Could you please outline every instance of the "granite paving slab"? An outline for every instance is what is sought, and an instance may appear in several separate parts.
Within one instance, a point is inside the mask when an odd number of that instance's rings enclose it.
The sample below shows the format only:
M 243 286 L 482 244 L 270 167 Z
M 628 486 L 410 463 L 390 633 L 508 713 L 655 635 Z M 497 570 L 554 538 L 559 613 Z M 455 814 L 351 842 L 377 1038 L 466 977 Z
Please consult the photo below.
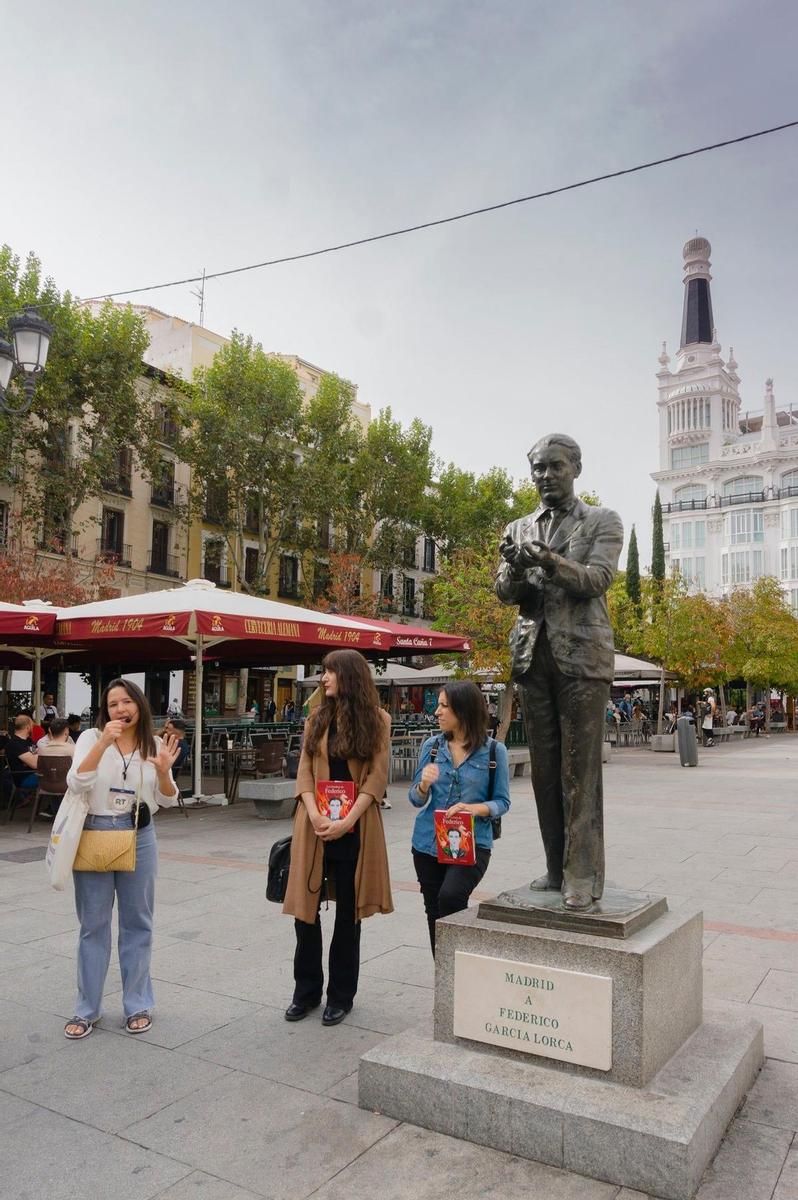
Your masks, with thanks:
M 361 969 L 361 974 L 402 983 L 411 983 L 417 986 L 434 988 L 434 962 L 428 945 L 424 947 L 407 946 L 403 945 L 364 963 Z
M 0 999 L 0 1073 L 63 1049 L 68 1045 L 63 1033 L 64 1022 L 53 1015 L 25 1004 Z M 0 1086 L 2 1086 L 2 1075 L 0 1074 Z
M 768 972 L 762 983 L 751 998 L 754 1003 L 761 1004 L 767 1007 L 783 1009 L 798 1013 L 798 972 L 772 969 Z
M 73 1015 L 76 995 L 76 965 L 72 959 L 51 954 L 45 957 L 0 972 L 0 998 L 24 1004 L 30 1004 L 39 1009 L 67 1018 Z M 106 980 L 104 1011 L 115 1013 L 120 1006 L 107 1003 L 122 987 L 118 966 L 110 965 Z
M 742 1119 L 794 1132 L 798 1131 L 798 1064 L 770 1060 L 766 1062 L 740 1113 Z
M 773 1196 L 773 1200 L 798 1200 L 798 1149 L 793 1141 L 793 1146 L 789 1152 Z
M 405 1124 L 392 1132 L 345 1171 L 314 1193 L 314 1200 L 352 1200 L 356 1197 L 380 1196 L 380 1200 L 438 1200 L 455 1195 L 460 1200 L 486 1200 L 497 1197 L 539 1198 L 543 1200 L 615 1200 L 618 1190 L 615 1186 L 449 1137 L 444 1135 Z
M 2 1200 L 108 1200 L 112 1197 L 127 1200 L 152 1200 L 191 1171 L 184 1164 L 51 1111 L 31 1105 L 0 1092 L 0 1122 L 3 1132 L 2 1170 Z
M 153 1011 L 153 1025 L 147 1033 L 136 1035 L 137 1040 L 170 1049 L 175 1049 L 244 1016 L 262 1011 L 260 1005 L 233 997 L 205 991 L 199 988 L 179 985 L 156 979 L 154 986 L 156 1003 Z M 126 1039 L 130 1037 L 120 1024 L 105 1023 L 104 1028 Z
M 19 907 L 0 911 L 0 941 L 15 943 L 29 943 L 65 931 L 78 929 L 78 923 L 75 914 L 52 914 L 33 909 Z
M 3 1072 L 0 1076 L 0 1085 L 5 1091 L 68 1117 L 72 1117 L 105 1132 L 115 1132 L 157 1111 L 170 1103 L 230 1073 L 224 1067 L 195 1058 L 174 1055 L 160 1047 L 144 1044 L 134 1037 L 117 1038 L 99 1028 L 86 1039 L 75 1042 L 62 1041 L 64 1048 Z
M 707 1170 L 695 1200 L 770 1200 L 786 1159 L 792 1138 L 788 1131 L 773 1129 L 751 1122 L 738 1119 L 731 1126 L 714 1161 Z
M 347 1020 L 335 1027 L 324 1027 L 321 1022 L 322 1006 L 300 1022 L 286 1023 L 282 1010 L 267 1007 L 240 1018 L 181 1047 L 181 1054 L 211 1061 L 230 1068 L 261 1076 L 276 1083 L 283 1083 L 312 1092 L 321 1094 L 357 1069 L 361 1055 L 383 1040 L 383 1035 L 359 1028 Z
M 262 1200 L 256 1193 L 238 1187 L 230 1182 L 200 1171 L 191 1173 L 177 1183 L 158 1194 L 157 1200 Z
M 432 989 L 414 984 L 402 983 L 361 974 L 360 986 L 352 1013 L 347 1019 L 347 1023 L 386 1034 L 390 1034 L 415 1026 L 427 1026 L 431 1023 L 434 995 Z
M 274 1200 L 296 1200 L 309 1195 L 382 1139 L 397 1124 L 388 1118 L 356 1110 L 352 1106 L 256 1076 L 232 1072 L 225 1078 L 159 1111 L 155 1116 L 126 1128 L 124 1136 L 161 1154 L 178 1158 L 192 1167 Z

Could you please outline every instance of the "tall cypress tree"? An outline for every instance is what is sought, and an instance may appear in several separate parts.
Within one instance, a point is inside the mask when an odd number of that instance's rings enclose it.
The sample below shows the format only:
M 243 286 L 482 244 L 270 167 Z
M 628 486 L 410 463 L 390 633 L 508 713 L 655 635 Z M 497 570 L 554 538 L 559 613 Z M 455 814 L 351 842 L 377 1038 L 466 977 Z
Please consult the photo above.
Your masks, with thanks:
M 665 578 L 665 558 L 662 517 L 662 509 L 658 491 L 656 492 L 653 510 L 652 555 L 651 572 L 653 579 L 661 584 Z
M 625 579 L 626 592 L 631 601 L 639 608 L 641 600 L 641 594 L 638 546 L 635 527 L 633 524 L 630 536 L 627 559 Z

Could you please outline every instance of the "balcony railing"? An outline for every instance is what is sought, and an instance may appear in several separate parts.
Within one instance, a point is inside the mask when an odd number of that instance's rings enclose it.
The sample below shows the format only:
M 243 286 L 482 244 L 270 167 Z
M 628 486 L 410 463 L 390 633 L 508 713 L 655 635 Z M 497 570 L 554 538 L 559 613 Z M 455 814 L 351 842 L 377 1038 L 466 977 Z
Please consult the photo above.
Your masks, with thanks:
M 132 476 L 127 474 L 120 474 L 120 475 L 103 481 L 103 489 L 108 492 L 128 497 L 132 497 Z
M 174 507 L 177 501 L 176 486 L 172 483 L 165 484 L 152 485 L 151 496 L 151 505 L 170 509 Z
M 42 535 L 37 544 L 39 550 L 43 552 L 61 555 L 71 554 L 72 557 L 78 557 L 78 537 L 76 533 L 63 535 L 55 532 L 50 532 Z M 3 544 L 3 540 L 0 536 L 0 544 Z
M 663 514 L 668 514 L 691 511 L 699 511 L 722 508 L 733 505 L 749 504 L 759 504 L 798 495 L 798 487 L 787 487 L 780 489 L 775 488 L 759 491 L 734 494 L 714 495 L 708 498 L 692 500 L 676 501 L 662 504 Z
M 734 494 L 725 494 L 720 499 L 720 506 L 730 505 L 751 504 L 763 503 L 766 497 L 766 493 L 762 491 Z
M 170 418 L 163 417 L 156 423 L 155 434 L 156 440 L 171 447 L 175 445 L 179 438 L 180 428 L 177 422 Z
M 97 539 L 96 558 L 117 566 L 130 568 L 132 564 L 132 546 L 128 544 L 117 545 L 108 544 L 103 538 Z
M 179 566 L 179 557 L 175 555 L 151 551 L 147 568 L 148 572 L 176 578 L 180 578 L 181 574 Z

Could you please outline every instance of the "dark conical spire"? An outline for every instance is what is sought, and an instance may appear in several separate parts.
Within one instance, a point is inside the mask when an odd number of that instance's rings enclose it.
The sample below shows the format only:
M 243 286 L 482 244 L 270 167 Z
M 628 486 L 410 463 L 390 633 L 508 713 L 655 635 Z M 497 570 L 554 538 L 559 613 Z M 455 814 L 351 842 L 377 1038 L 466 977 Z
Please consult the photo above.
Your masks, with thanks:
M 712 343 L 714 339 L 714 326 L 710 288 L 709 256 L 711 252 L 711 246 L 708 240 L 702 237 L 695 237 L 687 242 L 683 249 L 685 272 L 684 280 L 685 288 L 681 341 L 681 347 L 696 343 Z

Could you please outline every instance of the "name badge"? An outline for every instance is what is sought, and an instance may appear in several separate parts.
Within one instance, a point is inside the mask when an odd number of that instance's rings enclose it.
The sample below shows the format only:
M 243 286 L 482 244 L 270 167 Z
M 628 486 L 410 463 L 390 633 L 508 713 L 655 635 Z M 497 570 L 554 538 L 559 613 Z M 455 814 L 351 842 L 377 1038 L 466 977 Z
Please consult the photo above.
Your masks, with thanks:
M 109 787 L 109 806 L 112 811 L 126 811 L 134 798 L 136 794 L 135 789 L 129 789 L 121 787 Z

